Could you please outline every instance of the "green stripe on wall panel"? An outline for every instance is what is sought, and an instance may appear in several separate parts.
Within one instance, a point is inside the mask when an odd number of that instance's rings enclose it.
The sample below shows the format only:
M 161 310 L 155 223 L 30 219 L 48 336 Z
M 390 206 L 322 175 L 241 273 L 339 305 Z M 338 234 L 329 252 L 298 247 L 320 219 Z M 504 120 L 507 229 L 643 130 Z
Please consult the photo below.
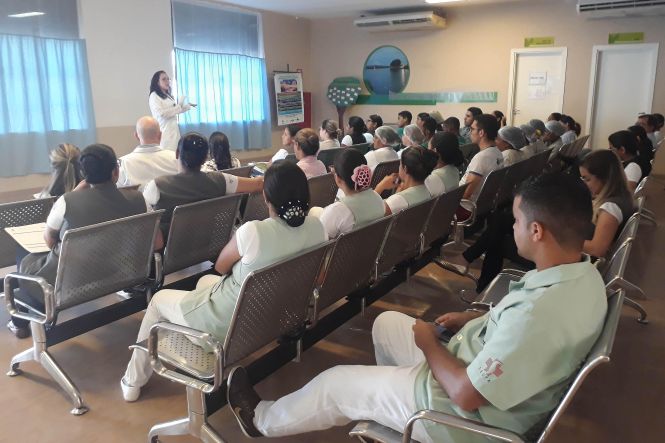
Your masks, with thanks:
M 392 93 L 388 95 L 361 95 L 358 97 L 357 104 L 387 105 L 434 105 L 437 103 L 493 103 L 497 102 L 498 92 L 491 92 L 450 92 L 428 93 Z

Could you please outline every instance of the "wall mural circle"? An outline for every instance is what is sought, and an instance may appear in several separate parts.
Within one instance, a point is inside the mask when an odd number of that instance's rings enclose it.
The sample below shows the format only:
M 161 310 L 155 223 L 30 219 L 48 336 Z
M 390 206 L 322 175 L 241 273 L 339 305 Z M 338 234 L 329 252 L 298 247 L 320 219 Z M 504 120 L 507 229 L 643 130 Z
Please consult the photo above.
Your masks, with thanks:
M 386 45 L 377 48 L 370 53 L 365 63 L 363 71 L 363 80 L 368 90 L 372 93 L 379 95 L 387 95 L 390 93 L 401 93 L 406 87 L 408 83 L 410 75 L 410 67 L 408 59 L 402 50 L 394 46 Z

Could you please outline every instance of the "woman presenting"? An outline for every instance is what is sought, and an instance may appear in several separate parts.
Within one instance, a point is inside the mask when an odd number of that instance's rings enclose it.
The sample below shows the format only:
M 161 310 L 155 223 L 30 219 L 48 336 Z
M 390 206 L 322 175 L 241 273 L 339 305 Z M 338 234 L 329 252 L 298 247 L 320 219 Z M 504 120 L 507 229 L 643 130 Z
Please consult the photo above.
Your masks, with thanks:
M 181 97 L 179 101 L 176 101 L 171 94 L 171 86 L 169 76 L 163 71 L 158 71 L 152 77 L 150 86 L 149 105 L 152 115 L 159 123 L 162 134 L 160 146 L 163 148 L 175 151 L 180 137 L 177 115 L 187 111 L 197 105 L 184 103 L 185 97 Z

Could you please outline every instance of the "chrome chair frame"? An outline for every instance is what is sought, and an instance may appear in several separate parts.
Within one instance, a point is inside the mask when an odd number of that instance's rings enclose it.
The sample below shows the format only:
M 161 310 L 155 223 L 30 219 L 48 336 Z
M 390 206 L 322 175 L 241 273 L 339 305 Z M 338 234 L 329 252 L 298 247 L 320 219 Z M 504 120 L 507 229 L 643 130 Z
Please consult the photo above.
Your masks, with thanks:
M 446 413 L 430 410 L 421 410 L 412 415 L 407 422 L 402 433 L 385 427 L 374 422 L 359 422 L 348 434 L 365 442 L 369 439 L 383 443 L 415 443 L 411 438 L 414 424 L 421 420 L 426 420 L 499 440 L 504 442 L 519 443 L 533 442 L 544 443 L 553 431 L 556 425 L 586 378 L 595 368 L 610 361 L 610 357 L 621 313 L 621 306 L 623 302 L 623 290 L 608 293 L 608 309 L 601 333 L 588 354 L 579 371 L 574 376 L 565 393 L 545 424 L 542 430 L 533 429 L 526 434 L 537 434 L 534 439 L 514 432 Z
M 216 392 L 223 384 L 224 377 L 233 366 L 272 343 L 287 336 L 295 342 L 300 353 L 300 342 L 291 332 L 301 333 L 305 328 L 316 279 L 321 272 L 325 257 L 334 243 L 328 242 L 248 274 L 242 285 L 226 337 L 222 343 L 207 333 L 165 322 L 152 326 L 147 342 L 138 343 L 130 348 L 149 352 L 152 368 L 158 375 L 185 386 L 187 394 L 188 413 L 186 417 L 153 426 L 148 435 L 148 442 L 156 443 L 161 435 L 191 435 L 205 442 L 219 443 L 225 440 L 209 425 L 206 407 L 206 395 Z M 196 367 L 191 361 L 204 362 L 203 367 Z M 159 338 L 159 330 L 167 333 L 166 337 Z M 180 345 L 174 345 L 174 341 L 180 339 Z M 213 354 L 207 353 L 208 348 Z
M 88 411 L 76 386 L 53 358 L 48 350 L 50 329 L 56 325 L 59 312 L 118 291 L 141 285 L 146 297 L 142 307 L 146 306 L 155 284 L 149 278 L 154 240 L 159 228 L 159 220 L 163 211 L 156 211 L 66 231 L 62 241 L 55 285 L 51 285 L 42 277 L 19 273 L 9 273 L 4 280 L 6 306 L 11 316 L 30 321 L 33 346 L 13 357 L 7 375 L 16 376 L 21 374 L 18 364 L 33 360 L 39 362 L 69 397 L 74 406 L 70 413 L 74 415 L 81 415 Z M 129 237 L 123 241 L 111 242 L 97 260 L 92 260 L 88 254 L 81 254 L 80 244 L 95 235 L 101 238 L 104 231 L 117 235 L 120 231 Z M 31 283 L 39 288 L 44 300 L 44 313 L 15 297 L 15 290 L 19 282 Z M 90 261 L 93 266 L 104 262 L 107 267 L 97 271 L 96 276 L 91 276 L 79 269 L 83 261 Z M 95 280 L 98 275 L 118 276 L 122 271 L 126 275 L 121 279 Z M 154 253 L 156 268 L 161 267 L 161 257 Z M 18 305 L 27 308 L 28 312 L 19 311 Z M 134 262 L 141 262 L 140 268 L 136 268 Z M 130 238 L 133 229 L 135 238 Z M 126 257 L 134 257 L 129 262 Z M 146 235 L 150 229 L 152 235 Z

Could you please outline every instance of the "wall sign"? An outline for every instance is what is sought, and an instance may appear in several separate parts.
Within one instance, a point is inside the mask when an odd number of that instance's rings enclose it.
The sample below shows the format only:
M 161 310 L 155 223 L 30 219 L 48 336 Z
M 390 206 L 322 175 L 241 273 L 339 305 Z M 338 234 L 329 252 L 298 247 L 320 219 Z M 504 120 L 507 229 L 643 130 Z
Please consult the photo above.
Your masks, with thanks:
M 528 37 L 524 39 L 524 47 L 537 47 L 550 46 L 554 46 L 555 42 L 555 37 Z
M 276 73 L 274 77 L 277 115 L 277 125 L 282 126 L 296 123 L 300 123 L 304 121 L 304 111 L 302 73 Z
M 640 43 L 644 43 L 644 32 L 630 32 L 628 33 L 610 33 L 608 39 L 608 44 L 617 44 Z

